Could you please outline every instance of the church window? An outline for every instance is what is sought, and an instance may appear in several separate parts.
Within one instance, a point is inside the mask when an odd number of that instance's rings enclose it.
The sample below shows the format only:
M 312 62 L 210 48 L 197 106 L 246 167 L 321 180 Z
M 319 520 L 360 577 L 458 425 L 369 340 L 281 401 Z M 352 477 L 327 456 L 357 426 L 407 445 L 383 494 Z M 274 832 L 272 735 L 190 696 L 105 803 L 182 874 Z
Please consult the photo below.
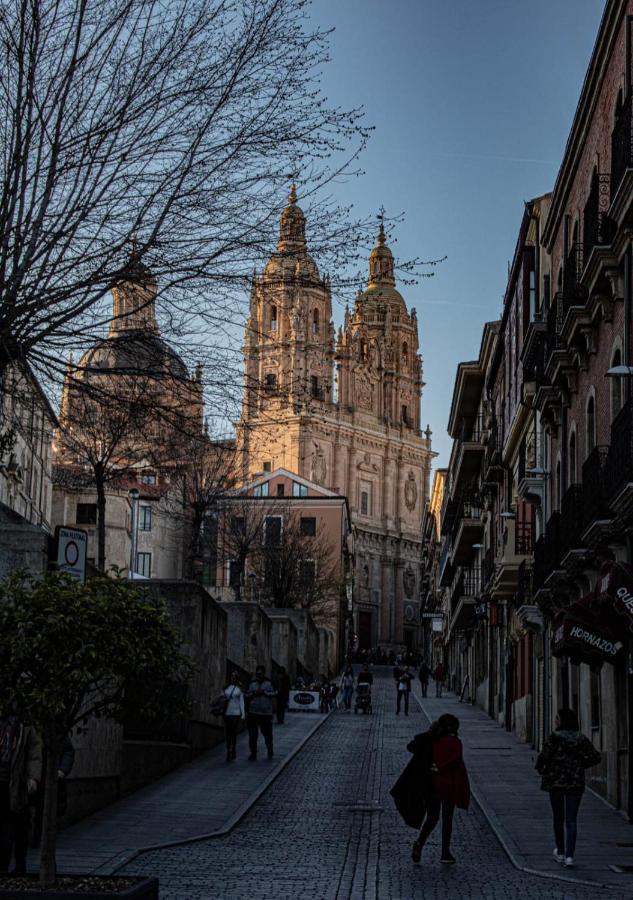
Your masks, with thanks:
M 367 340 L 361 340 L 360 347 L 360 355 L 362 360 L 367 360 L 368 351 Z
M 406 341 L 402 344 L 402 360 L 403 366 L 405 369 L 408 365 L 408 345 Z
M 322 392 L 319 381 L 319 377 L 315 375 L 311 375 L 311 397 L 315 399 L 323 399 Z
M 369 495 L 367 491 L 361 491 L 361 514 L 365 515 L 369 515 Z
M 316 307 L 313 312 L 312 331 L 315 335 L 319 333 L 319 311 Z
M 277 387 L 277 378 L 276 374 L 272 373 L 265 373 L 265 379 L 264 386 L 266 392 L 274 392 Z
M 408 426 L 410 424 L 409 420 L 408 405 L 401 405 L 401 419 L 402 423 Z
M 273 331 L 277 331 L 278 324 L 277 315 L 277 307 L 273 304 L 271 307 L 271 311 L 270 330 Z

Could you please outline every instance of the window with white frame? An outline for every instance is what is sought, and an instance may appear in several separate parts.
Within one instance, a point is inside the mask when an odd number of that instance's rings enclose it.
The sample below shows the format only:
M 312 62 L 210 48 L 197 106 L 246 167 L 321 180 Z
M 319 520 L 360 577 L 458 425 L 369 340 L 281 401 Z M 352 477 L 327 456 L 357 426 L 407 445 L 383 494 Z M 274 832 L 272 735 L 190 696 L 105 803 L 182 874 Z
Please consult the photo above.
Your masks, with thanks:
M 271 305 L 270 318 L 270 331 L 277 331 L 278 325 L 277 312 L 277 308 L 275 304 Z
M 152 507 L 147 505 L 141 505 L 139 512 L 139 530 L 142 531 L 148 532 L 152 530 Z
M 136 570 L 137 574 L 147 578 L 151 578 L 151 558 L 152 554 L 149 552 L 137 552 L 137 561 Z

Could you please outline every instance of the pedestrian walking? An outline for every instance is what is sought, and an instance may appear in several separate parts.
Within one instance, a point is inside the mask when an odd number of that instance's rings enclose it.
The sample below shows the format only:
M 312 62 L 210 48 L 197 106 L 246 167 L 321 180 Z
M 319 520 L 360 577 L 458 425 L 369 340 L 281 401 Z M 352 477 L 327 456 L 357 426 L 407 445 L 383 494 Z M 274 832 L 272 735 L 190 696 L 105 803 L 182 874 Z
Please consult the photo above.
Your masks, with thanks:
M 223 715 L 224 723 L 227 755 L 225 759 L 229 762 L 236 759 L 236 741 L 239 724 L 245 717 L 244 694 L 240 685 L 238 672 L 234 671 L 224 690 L 224 695 L 227 701 L 225 710 Z
M 290 678 L 284 666 L 280 666 L 277 679 L 277 692 L 276 709 L 277 723 L 283 725 L 285 721 L 285 713 L 288 707 L 290 690 L 291 685 Z
M 586 736 L 580 732 L 578 718 L 572 709 L 560 709 L 556 718 L 556 730 L 547 737 L 536 763 L 536 769 L 542 777 L 541 789 L 548 792 L 552 809 L 555 844 L 553 854 L 556 861 L 568 867 L 573 867 L 577 833 L 577 817 L 585 786 L 584 771 L 600 762 L 601 755 Z
M 441 698 L 442 696 L 442 691 L 445 674 L 444 666 L 442 662 L 439 662 L 436 667 L 434 671 L 433 676 L 435 683 L 436 693 L 436 697 Z
M 41 780 L 42 764 L 42 748 L 40 739 L 32 728 L 21 723 L 16 716 L 11 714 L 0 718 L 0 874 L 7 874 L 12 855 L 15 859 L 12 874 L 21 875 L 26 874 L 26 859 L 28 843 L 29 813 L 29 796 L 35 794 Z
M 427 697 L 429 680 L 431 674 L 431 670 L 425 660 L 422 664 L 419 670 L 419 678 L 421 686 L 422 696 L 423 698 Z
M 277 693 L 270 680 L 266 678 L 264 668 L 260 665 L 256 670 L 255 678 L 250 684 L 245 696 L 249 702 L 247 720 L 247 726 L 249 734 L 249 746 L 250 752 L 249 761 L 255 761 L 257 757 L 257 751 L 258 733 L 261 732 L 268 752 L 268 758 L 273 758 L 273 735 L 272 731 L 273 701 Z
M 423 848 L 428 838 L 438 823 L 441 814 L 442 819 L 441 860 L 442 864 L 454 864 L 456 861 L 450 850 L 454 813 L 455 807 L 467 810 L 470 799 L 470 787 L 466 768 L 463 759 L 462 743 L 458 737 L 459 720 L 451 714 L 444 714 L 428 729 L 431 741 L 430 762 L 430 770 L 432 789 L 428 793 L 424 820 L 418 837 L 413 846 L 412 858 L 415 863 L 419 862 Z
M 351 712 L 351 705 L 354 687 L 354 681 L 353 668 L 348 665 L 341 679 L 341 686 L 343 702 L 345 708 L 347 712 Z
M 400 714 L 402 702 L 404 698 L 404 713 L 407 717 L 409 713 L 409 701 L 411 689 L 411 684 L 413 677 L 409 670 L 409 666 L 405 666 L 403 670 L 401 670 L 397 680 L 397 694 L 396 715 Z

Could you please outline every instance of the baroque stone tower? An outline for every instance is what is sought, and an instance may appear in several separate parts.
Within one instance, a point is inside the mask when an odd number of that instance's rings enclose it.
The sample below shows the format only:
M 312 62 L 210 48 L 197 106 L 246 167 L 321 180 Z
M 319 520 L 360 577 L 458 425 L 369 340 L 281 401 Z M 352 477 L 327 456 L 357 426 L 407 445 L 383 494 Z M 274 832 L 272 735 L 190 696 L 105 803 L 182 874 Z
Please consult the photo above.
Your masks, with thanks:
M 421 521 L 428 492 L 432 452 L 429 432 L 420 433 L 422 371 L 415 309 L 410 312 L 395 285 L 394 260 L 381 225 L 376 245 L 370 254 L 368 285 L 356 298 L 353 313 L 348 312 L 335 340 L 328 279 L 323 279 L 307 250 L 304 215 L 298 206 L 294 185 L 281 217 L 279 242 L 262 275 L 253 279 L 250 313 L 244 345 L 245 385 L 242 416 L 237 428 L 244 480 L 266 470 L 283 467 L 348 497 L 355 536 L 355 625 L 362 646 L 416 646 L 421 584 Z

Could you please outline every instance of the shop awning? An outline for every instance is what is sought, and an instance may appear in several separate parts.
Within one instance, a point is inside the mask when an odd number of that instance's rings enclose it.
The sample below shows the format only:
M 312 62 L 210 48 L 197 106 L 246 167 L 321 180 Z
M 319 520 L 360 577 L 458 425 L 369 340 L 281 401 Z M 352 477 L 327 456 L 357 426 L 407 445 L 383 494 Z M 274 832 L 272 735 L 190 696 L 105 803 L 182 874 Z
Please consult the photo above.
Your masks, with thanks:
M 626 617 L 630 630 L 633 631 L 633 568 L 630 564 L 622 562 L 613 562 L 608 570 L 598 581 L 595 593 L 596 602 L 599 607 L 610 609 Z
M 588 595 L 559 613 L 553 624 L 552 655 L 559 657 L 566 656 L 576 663 L 584 662 L 590 665 L 597 665 L 605 662 L 614 663 L 618 662 L 624 652 L 624 645 L 615 634 L 602 620 L 592 595 Z

